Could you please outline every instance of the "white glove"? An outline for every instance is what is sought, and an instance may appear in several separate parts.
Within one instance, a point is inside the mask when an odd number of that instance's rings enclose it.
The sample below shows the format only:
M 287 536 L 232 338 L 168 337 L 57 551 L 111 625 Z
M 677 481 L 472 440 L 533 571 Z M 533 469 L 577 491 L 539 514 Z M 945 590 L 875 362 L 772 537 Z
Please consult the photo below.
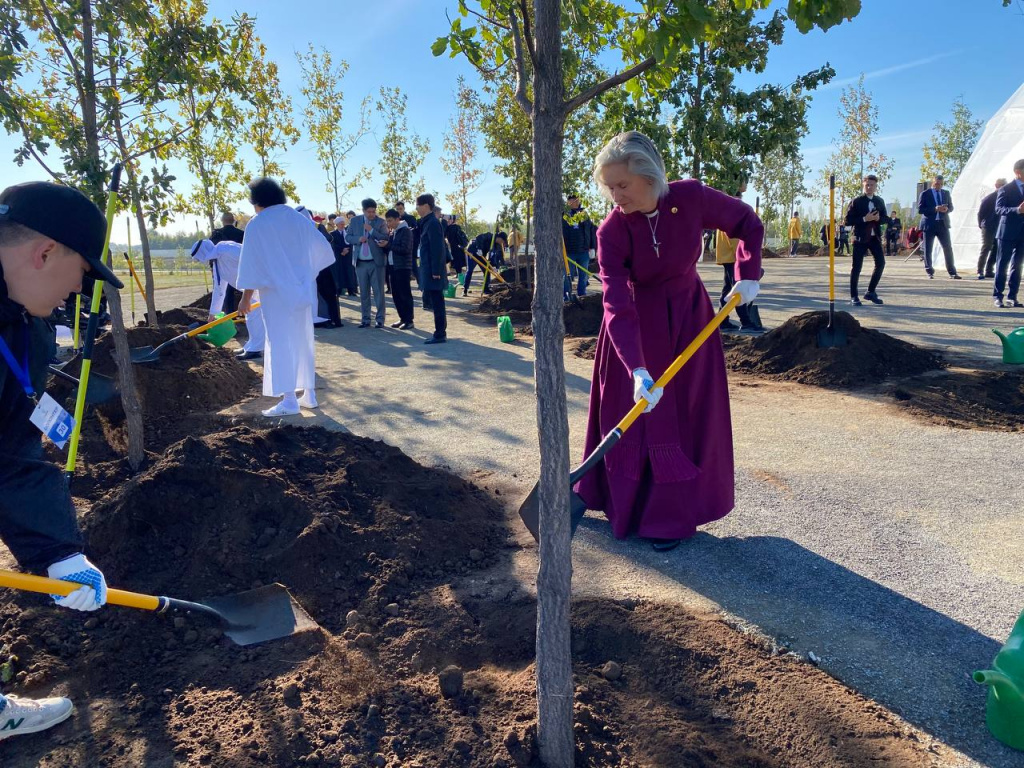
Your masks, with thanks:
M 731 291 L 726 295 L 725 300 L 728 301 L 733 296 L 738 294 L 741 298 L 740 305 L 746 305 L 754 301 L 759 292 L 759 282 L 755 280 L 738 280 L 735 284 Z
M 654 381 L 649 372 L 644 368 L 639 368 L 634 370 L 632 374 L 634 385 L 634 402 L 640 402 L 641 399 L 646 400 L 649 404 L 644 413 L 650 413 L 660 400 L 663 394 L 663 388 L 654 388 Z
M 84 585 L 65 596 L 51 595 L 57 604 L 63 607 L 83 611 L 93 611 L 105 604 L 107 596 L 107 585 L 102 572 L 83 555 L 79 553 L 53 564 L 48 567 L 48 574 L 50 578 L 78 583 Z

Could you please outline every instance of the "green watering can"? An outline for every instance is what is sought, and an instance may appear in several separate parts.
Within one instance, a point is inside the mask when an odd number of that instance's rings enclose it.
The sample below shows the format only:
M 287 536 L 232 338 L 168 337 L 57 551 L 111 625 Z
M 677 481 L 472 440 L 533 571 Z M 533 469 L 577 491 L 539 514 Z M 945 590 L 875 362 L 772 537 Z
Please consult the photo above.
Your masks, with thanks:
M 455 284 L 447 283 L 444 293 L 445 298 L 454 298 L 456 295 L 456 288 Z
M 464 286 L 465 282 L 465 272 L 460 271 L 457 276 L 458 282 L 459 285 Z
M 235 337 L 237 333 L 237 329 L 234 322 L 224 322 L 213 326 L 205 333 L 199 334 L 198 338 L 208 342 L 217 347 L 222 347 L 231 339 Z M 224 312 L 216 314 L 216 319 L 224 318 Z
M 1010 364 L 1024 364 L 1024 327 L 1020 327 L 1007 334 L 1003 333 L 997 329 L 991 329 L 998 336 L 1002 342 L 1003 348 L 1003 362 Z
M 1024 612 L 1016 622 L 1005 645 L 996 656 L 991 670 L 974 671 L 973 678 L 977 683 L 989 686 L 987 705 L 986 722 L 991 733 L 1000 741 L 1018 750 L 1024 750 Z
M 515 333 L 509 316 L 501 316 L 497 318 L 497 323 L 500 341 L 504 343 L 511 343 L 515 338 Z

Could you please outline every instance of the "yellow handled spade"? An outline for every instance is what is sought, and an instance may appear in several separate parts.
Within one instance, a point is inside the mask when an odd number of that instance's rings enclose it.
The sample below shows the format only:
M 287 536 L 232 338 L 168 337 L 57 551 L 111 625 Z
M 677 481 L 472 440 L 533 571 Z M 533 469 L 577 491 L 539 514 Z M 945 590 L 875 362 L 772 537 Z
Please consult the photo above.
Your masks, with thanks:
M 573 533 L 586 512 L 587 504 L 571 489 L 584 475 L 596 466 L 644 411 L 649 404 L 642 398 L 603 439 L 582 464 L 570 473 L 570 519 Z M 736 307 L 742 299 L 738 294 L 733 296 L 676 359 L 655 383 L 653 388 L 664 388 Z M 532 490 L 520 508 L 519 515 L 535 539 L 539 541 L 540 517 L 539 482 Z
M 145 364 L 159 361 L 162 352 L 168 348 L 186 339 L 207 331 L 211 328 L 225 322 L 232 321 L 241 314 L 236 311 L 202 325 L 178 335 L 156 347 L 150 346 L 139 347 L 131 350 L 131 362 L 138 364 Z M 261 304 L 257 302 L 250 307 L 255 310 Z

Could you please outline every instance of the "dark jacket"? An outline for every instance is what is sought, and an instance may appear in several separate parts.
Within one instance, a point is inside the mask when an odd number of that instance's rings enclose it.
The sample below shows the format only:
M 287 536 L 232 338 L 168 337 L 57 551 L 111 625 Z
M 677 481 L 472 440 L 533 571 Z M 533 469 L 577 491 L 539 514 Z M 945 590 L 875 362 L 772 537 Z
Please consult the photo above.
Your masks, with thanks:
M 983 228 L 994 234 L 998 227 L 1000 217 L 996 213 L 995 209 L 998 190 L 994 190 L 983 198 L 980 203 L 977 215 L 979 228 Z
M 452 257 L 453 266 L 458 270 L 463 270 L 466 266 L 466 261 L 465 248 L 468 244 L 468 237 L 459 225 L 453 223 L 448 226 L 445 233 Z
M 596 228 L 581 207 L 575 211 L 567 210 L 563 213 L 562 222 L 562 232 L 566 250 L 570 254 L 586 252 L 596 248 Z
M 414 264 L 419 248 L 419 239 L 420 235 L 418 223 L 418 219 L 409 213 L 401 214 L 401 220 L 405 221 L 413 233 L 413 246 Z
M 0 538 L 23 568 L 38 572 L 55 562 L 84 550 L 73 504 L 60 468 L 44 456 L 40 431 L 28 421 L 35 407 L 4 360 L 0 356 Z M 5 280 L 0 267 L 0 333 L 17 360 L 21 362 L 25 347 L 26 330 L 29 348 L 29 373 L 37 395 L 41 395 L 45 388 L 48 362 L 55 350 L 53 331 L 42 319 L 29 317 L 22 307 L 9 299 Z
M 243 243 L 244 231 L 232 225 L 226 225 L 218 229 L 214 230 L 211 236 L 211 241 L 215 244 L 223 241 Z
M 419 221 L 419 277 L 422 290 L 443 290 L 447 284 L 445 255 L 446 255 L 442 225 L 435 216 L 429 215 Z
M 997 232 L 997 238 L 1003 240 L 1016 241 L 1024 237 L 1024 216 L 1016 210 L 1024 200 L 1018 181 L 1014 178 L 997 191 L 995 210 L 1000 217 Z
M 347 242 L 345 236 L 345 230 L 336 228 L 335 232 L 330 234 L 330 240 L 336 261 L 351 260 L 352 247 Z
M 891 239 L 898 239 L 899 236 L 902 230 L 902 224 L 900 219 L 896 216 L 890 216 L 888 225 L 886 232 L 887 237 Z
M 413 266 L 413 256 L 414 230 L 408 226 L 400 226 L 391 233 L 388 251 L 391 256 L 393 269 L 400 270 L 411 270 Z
M 854 242 L 866 242 L 872 239 L 881 239 L 881 227 L 889 222 L 884 200 L 876 194 L 871 200 L 865 195 L 861 195 L 851 200 L 845 219 L 845 224 L 853 228 Z M 872 203 L 874 208 L 879 214 L 879 221 L 864 222 L 864 217 L 868 215 L 872 208 Z
M 940 222 L 948 229 L 950 225 L 949 214 L 954 209 L 949 191 L 944 189 L 940 191 L 942 204 L 948 205 L 948 212 L 940 214 L 936 212 L 937 204 L 935 198 L 935 190 L 930 187 L 923 191 L 919 201 L 918 211 L 921 215 L 921 229 L 925 232 L 929 232 Z M 939 219 L 935 219 L 938 214 Z

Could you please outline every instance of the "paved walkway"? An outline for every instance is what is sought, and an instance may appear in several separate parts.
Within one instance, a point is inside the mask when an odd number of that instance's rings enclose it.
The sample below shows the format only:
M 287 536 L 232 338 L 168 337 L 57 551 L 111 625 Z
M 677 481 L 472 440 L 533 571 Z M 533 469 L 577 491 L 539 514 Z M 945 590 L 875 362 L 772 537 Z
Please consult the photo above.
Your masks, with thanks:
M 1024 489 L 1003 479 L 1024 476 L 1024 435 L 953 430 L 918 423 L 877 398 L 732 376 L 738 509 L 670 554 L 656 554 L 641 540 L 614 541 L 601 515 L 588 516 L 577 535 L 574 556 L 576 594 L 645 598 L 713 606 L 786 642 L 799 654 L 814 653 L 831 674 L 903 715 L 911 723 L 961 752 L 963 765 L 1020 766 L 1021 757 L 993 741 L 983 727 L 985 692 L 970 681 L 970 673 L 989 664 L 1024 603 L 1024 541 L 1020 519 Z M 537 478 L 536 426 L 531 338 L 503 346 L 492 326 L 467 312 L 464 300 L 451 301 L 450 344 L 424 347 L 427 333 L 355 328 L 357 304 L 343 301 L 344 329 L 317 331 L 322 410 L 294 421 L 342 428 L 396 445 L 424 464 L 442 466 L 500 492 L 514 508 Z M 988 328 L 998 319 L 1004 329 L 1024 324 L 1024 312 L 987 308 L 990 283 L 924 279 L 917 265 L 895 263 L 879 289 L 887 304 L 855 310 L 864 322 L 913 342 L 939 347 L 958 359 L 998 364 L 998 348 Z M 761 316 L 770 327 L 794 313 L 820 307 L 821 259 L 768 260 Z M 579 457 L 589 386 L 590 362 L 566 356 L 572 455 Z M 505 591 L 509 577 L 532 589 L 536 567 L 533 543 L 523 532 L 509 573 L 493 574 L 471 588 L 482 594 Z M 701 265 L 708 283 L 717 284 L 720 267 Z M 264 400 L 234 409 L 255 416 Z

